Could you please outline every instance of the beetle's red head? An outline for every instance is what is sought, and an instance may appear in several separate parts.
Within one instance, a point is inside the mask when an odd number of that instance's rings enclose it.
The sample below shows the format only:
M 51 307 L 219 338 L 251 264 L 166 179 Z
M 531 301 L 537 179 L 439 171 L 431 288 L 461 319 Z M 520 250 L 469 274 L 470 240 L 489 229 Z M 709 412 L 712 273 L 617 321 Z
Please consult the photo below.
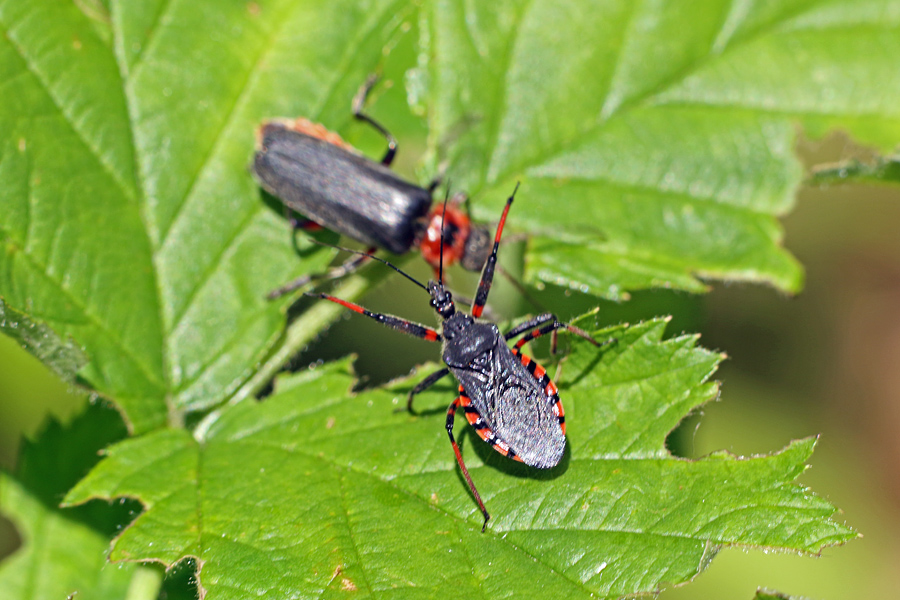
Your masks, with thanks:
M 440 276 L 439 272 L 441 260 L 441 237 L 443 233 L 443 264 L 445 268 L 457 262 L 466 269 L 472 271 L 481 271 L 491 249 L 489 231 L 480 225 L 472 224 L 470 218 L 461 207 L 465 197 L 459 193 L 447 204 L 445 213 L 443 206 L 435 206 L 428 215 L 419 245 L 424 259 L 433 267 L 436 279 Z M 442 214 L 446 215 L 442 221 Z

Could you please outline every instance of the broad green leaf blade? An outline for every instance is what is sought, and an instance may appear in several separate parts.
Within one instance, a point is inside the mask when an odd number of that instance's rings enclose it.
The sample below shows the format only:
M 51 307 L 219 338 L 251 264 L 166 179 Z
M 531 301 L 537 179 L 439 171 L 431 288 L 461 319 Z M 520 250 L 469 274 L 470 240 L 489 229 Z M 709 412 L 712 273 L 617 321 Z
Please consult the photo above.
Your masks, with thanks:
M 0 564 L 0 588 L 8 600 L 48 600 L 64 598 L 75 592 L 91 598 L 114 600 L 124 599 L 136 566 L 130 565 L 123 567 L 109 564 L 106 559 L 110 544 L 109 537 L 78 521 L 67 517 L 64 512 L 46 504 L 9 475 L 0 472 L 0 497 L 5 515 L 11 518 L 23 535 L 25 546 Z
M 0 587 L 6 600 L 56 600 L 70 596 L 114 600 L 124 598 L 138 569 L 133 565 L 109 565 L 106 559 L 113 531 L 130 518 L 122 509 L 125 505 L 110 506 L 98 503 L 72 509 L 59 509 L 58 504 L 64 493 L 98 461 L 97 450 L 103 446 L 122 437 L 125 432 L 120 418 L 113 410 L 94 404 L 66 429 L 53 422 L 34 441 L 24 444 L 20 458 L 20 466 L 16 475 L 0 472 L 0 505 L 5 515 L 15 523 L 23 539 L 23 547 L 0 564 Z M 157 589 L 162 575 L 155 575 Z
M 178 421 L 180 413 L 219 404 L 251 376 L 279 338 L 284 324 L 283 305 L 267 302 L 264 294 L 298 272 L 321 271 L 332 252 L 317 247 L 298 260 L 279 212 L 269 207 L 248 172 L 256 125 L 264 118 L 303 115 L 339 126 L 349 120 L 349 98 L 377 63 L 408 10 L 403 2 L 385 1 L 354 5 L 276 0 L 256 3 L 184 2 L 110 2 L 108 15 L 103 4 L 0 0 L 0 73 L 9 90 L 0 111 L 0 291 L 6 305 L 48 325 L 61 340 L 71 338 L 90 362 L 79 374 L 89 385 L 119 403 L 135 433 Z
M 318 596 L 342 589 L 373 595 L 389 590 L 418 597 L 443 597 L 450 585 L 457 597 L 524 596 L 538 588 L 549 598 L 617 597 L 690 580 L 725 543 L 812 552 L 856 537 L 853 531 L 830 520 L 834 507 L 792 481 L 802 472 L 816 440 L 800 440 L 774 455 L 743 458 L 721 453 L 696 461 L 672 458 L 665 450 L 665 436 L 686 414 L 718 393 L 708 379 L 721 357 L 696 347 L 691 336 L 661 341 L 665 320 L 629 327 L 594 333 L 601 338 L 612 334 L 618 341 L 599 350 L 579 340 L 562 369 L 561 391 L 569 429 L 569 451 L 559 467 L 541 473 L 499 456 L 457 419 L 456 429 L 468 467 L 493 517 L 485 534 L 480 534 L 481 516 L 459 473 L 443 427 L 447 405 L 456 392 L 448 382 L 421 396 L 420 417 L 395 412 L 414 382 L 400 382 L 392 389 L 347 396 L 353 380 L 345 365 L 329 365 L 280 380 L 276 392 L 261 403 L 246 401 L 225 409 L 199 442 L 183 430 L 166 430 L 114 445 L 102 463 L 66 497 L 69 503 L 121 496 L 138 497 L 148 510 L 116 540 L 113 559 L 176 561 L 188 554 L 203 563 L 200 579 L 210 598 L 250 598 L 261 592 Z
M 797 124 L 815 136 L 839 126 L 860 141 L 887 151 L 900 141 L 900 85 L 892 58 L 900 49 L 900 22 L 897 2 L 805 1 L 730 4 L 711 0 L 692 3 L 688 11 L 681 2 L 569 1 L 564 2 L 500 3 L 434 2 L 423 14 L 430 87 L 432 145 L 440 159 L 447 158 L 456 184 L 477 193 L 481 216 L 494 219 L 501 202 L 521 179 L 520 203 L 510 219 L 524 231 L 541 236 L 530 252 L 532 277 L 619 299 L 627 289 L 668 286 L 694 291 L 704 289 L 697 277 L 762 281 L 792 292 L 801 289 L 803 272 L 781 245 L 782 231 L 775 218 L 790 209 L 803 174 L 793 152 Z
M 1 132 L 0 234 L 4 245 L 0 266 L 0 292 L 7 304 L 52 327 L 62 339 L 70 336 L 85 349 L 91 365 L 85 375 L 96 388 L 119 398 L 134 420 L 161 423 L 165 408 L 147 399 L 164 394 L 160 332 L 152 272 L 134 264 L 150 265 L 150 250 L 142 227 L 134 172 L 125 97 L 111 92 L 121 88 L 118 71 L 109 50 L 74 4 L 5 1 L 0 4 L 0 66 L 10 91 L 0 110 Z

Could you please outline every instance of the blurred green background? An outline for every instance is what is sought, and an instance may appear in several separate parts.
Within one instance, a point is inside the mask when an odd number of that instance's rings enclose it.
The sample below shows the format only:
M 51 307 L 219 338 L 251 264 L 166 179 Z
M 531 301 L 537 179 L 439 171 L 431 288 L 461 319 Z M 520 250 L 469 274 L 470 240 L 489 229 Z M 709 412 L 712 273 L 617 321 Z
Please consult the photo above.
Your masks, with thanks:
M 814 558 L 738 549 L 724 550 L 694 584 L 662 593 L 664 599 L 751 598 L 758 585 L 812 598 L 894 597 L 900 585 L 900 476 L 900 401 L 900 198 L 900 192 L 888 188 L 850 186 L 803 190 L 796 210 L 785 219 L 786 245 L 808 269 L 805 292 L 793 298 L 764 287 L 716 283 L 706 297 L 655 291 L 638 295 L 623 306 L 603 305 L 609 320 L 633 319 L 669 312 L 675 314 L 669 333 L 701 331 L 703 345 L 730 355 L 716 377 L 723 382 L 722 397 L 688 420 L 677 435 L 677 447 L 686 455 L 698 457 L 721 447 L 742 455 L 780 450 L 791 439 L 821 433 L 820 443 L 803 481 L 844 511 L 836 517 L 859 529 L 864 538 Z M 50 414 L 65 421 L 86 402 L 8 338 L 0 338 L 0 466 L 13 468 L 20 436 L 33 434 Z M 397 335 L 370 351 L 363 348 L 356 368 L 364 378 L 373 382 L 404 372 L 423 357 L 423 343 Z M 362 348 L 349 335 L 380 335 L 379 325 L 345 320 L 337 324 L 317 355 L 336 356 Z M 430 309 L 414 295 L 409 307 L 397 304 L 396 280 L 366 300 L 372 307 L 431 322 Z M 809 165 L 856 153 L 839 135 L 820 143 L 802 142 L 800 151 Z M 8 522 L 0 521 L 0 557 L 12 552 L 19 540 Z M 384 365 L 385 354 L 397 355 L 396 365 Z

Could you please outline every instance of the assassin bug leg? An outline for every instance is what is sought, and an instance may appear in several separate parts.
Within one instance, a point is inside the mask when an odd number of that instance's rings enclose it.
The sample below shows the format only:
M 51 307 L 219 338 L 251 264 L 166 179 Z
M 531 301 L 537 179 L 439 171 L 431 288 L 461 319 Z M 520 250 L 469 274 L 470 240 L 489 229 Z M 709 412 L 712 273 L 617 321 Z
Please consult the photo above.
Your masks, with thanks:
M 406 410 L 414 415 L 413 406 L 414 397 L 420 393 L 434 385 L 438 381 L 450 373 L 450 369 L 444 368 L 433 373 L 414 387 L 410 394 L 409 392 Z
M 539 330 L 532 331 L 529 335 L 524 338 L 517 343 L 517 347 L 520 348 L 527 342 L 547 333 L 552 333 L 551 346 L 551 354 L 556 354 L 556 332 L 560 329 L 565 329 L 585 339 L 595 346 L 600 347 L 610 343 L 611 339 L 601 343 L 596 340 L 586 332 L 581 329 L 569 324 L 561 322 L 553 313 L 545 313 L 518 325 L 506 333 L 504 337 L 507 341 L 531 329 L 537 328 L 545 323 L 551 322 L 553 323 Z
M 330 301 L 341 305 L 353 311 L 373 319 L 380 323 L 397 330 L 428 341 L 439 341 L 443 338 L 437 331 L 429 327 L 407 320 L 386 314 L 372 312 L 359 305 L 322 293 L 316 293 L 308 292 L 307 296 L 314 297 Z
M 450 405 L 447 410 L 446 429 L 459 467 L 484 517 L 484 522 L 481 530 L 484 534 L 490 516 L 473 482 L 463 459 L 458 445 L 453 435 L 453 428 L 457 406 L 460 406 L 465 396 L 462 386 L 460 386 L 460 396 L 455 399 Z
M 497 254 L 502 233 L 508 213 L 513 202 L 516 193 L 519 187 L 518 182 L 515 189 L 508 199 L 500 220 L 498 224 L 491 253 L 487 260 L 482 274 L 471 310 L 471 315 L 477 318 L 481 316 L 491 287 L 497 260 Z
M 562 322 L 553 313 L 546 313 L 537 316 L 510 329 L 504 336 L 507 341 L 531 329 L 533 329 L 549 322 L 553 322 L 553 330 L 564 328 L 594 344 L 592 345 L 598 346 L 602 345 L 598 342 L 586 332 L 572 325 Z

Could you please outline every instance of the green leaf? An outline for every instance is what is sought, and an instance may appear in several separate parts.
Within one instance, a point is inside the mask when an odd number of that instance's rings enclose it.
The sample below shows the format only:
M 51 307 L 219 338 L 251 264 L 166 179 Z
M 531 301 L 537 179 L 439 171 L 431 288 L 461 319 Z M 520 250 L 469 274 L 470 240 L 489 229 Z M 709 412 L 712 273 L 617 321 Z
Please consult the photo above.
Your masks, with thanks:
M 695 347 L 695 337 L 661 340 L 665 320 L 595 333 L 618 338 L 616 343 L 599 350 L 579 340 L 563 368 L 561 390 L 569 426 L 569 451 L 559 467 L 543 473 L 501 457 L 456 420 L 464 458 L 493 518 L 482 535 L 480 513 L 460 476 L 442 424 L 455 389 L 446 384 L 420 398 L 421 417 L 395 413 L 413 382 L 348 397 L 353 380 L 346 364 L 329 365 L 281 379 L 275 393 L 260 404 L 249 400 L 225 409 L 216 421 L 193 436 L 183 430 L 163 430 L 112 446 L 103 462 L 67 496 L 66 503 L 123 496 L 139 498 L 147 510 L 116 540 L 112 559 L 157 560 L 169 565 L 188 555 L 203 564 L 200 579 L 210 598 L 251 598 L 264 591 L 277 595 L 317 596 L 353 588 L 371 596 L 387 590 L 419 597 L 441 597 L 452 584 L 455 597 L 525 596 L 539 588 L 547 598 L 618 597 L 690 580 L 725 544 L 819 552 L 822 547 L 855 538 L 855 532 L 828 519 L 834 507 L 792 482 L 802 471 L 816 440 L 795 441 L 777 455 L 742 458 L 720 453 L 695 461 L 676 459 L 665 450 L 665 435 L 689 412 L 717 394 L 717 385 L 706 381 L 722 357 Z
M 0 294 L 6 304 L 83 350 L 88 363 L 78 372 L 83 381 L 120 405 L 134 433 L 181 423 L 184 414 L 252 395 L 278 367 L 339 313 L 331 306 L 282 337 L 284 303 L 268 303 L 264 294 L 297 274 L 321 271 L 334 254 L 314 246 L 295 256 L 279 208 L 270 206 L 248 173 L 256 124 L 268 117 L 304 115 L 351 134 L 349 100 L 367 74 L 394 59 L 384 56 L 415 20 L 420 62 L 398 57 L 391 71 L 408 81 L 409 95 L 428 115 L 430 147 L 436 159 L 447 158 L 453 186 L 475 193 L 477 213 L 490 221 L 517 179 L 523 182 L 512 228 L 535 237 L 529 253 L 529 276 L 614 298 L 651 285 L 703 291 L 699 277 L 766 281 L 792 292 L 801 288 L 801 268 L 780 246 L 782 231 L 775 218 L 789 209 L 803 173 L 793 154 L 796 123 L 815 135 L 840 126 L 861 141 L 885 149 L 900 139 L 900 92 L 892 61 L 898 50 L 897 0 L 730 4 L 705 0 L 687 11 L 677 2 L 462 3 L 378 0 L 362 3 L 267 1 L 242 3 L 85 1 L 60 5 L 56 0 L 0 0 L 0 77 L 11 86 L 0 112 Z M 391 114 L 386 122 L 410 123 L 409 115 Z M 372 284 L 358 281 L 347 290 L 359 294 Z
M 348 101 L 367 74 L 392 60 L 384 51 L 419 39 L 419 60 L 397 59 L 413 100 L 428 116 L 431 178 L 445 157 L 454 186 L 475 193 L 477 214 L 490 221 L 517 179 L 524 181 L 510 229 L 534 236 L 528 260 L 532 277 L 615 298 L 651 285 L 702 291 L 701 277 L 765 281 L 792 291 L 801 287 L 801 268 L 782 248 L 777 216 L 789 210 L 803 173 L 792 152 L 797 123 L 814 136 L 838 126 L 883 151 L 900 140 L 894 60 L 899 42 L 897 0 L 742 3 L 699 2 L 686 11 L 676 2 L 414 3 L 380 0 L 361 3 L 78 0 L 0 0 L 0 79 L 8 88 L 0 108 L 0 293 L 10 330 L 64 375 L 77 378 L 116 403 L 136 437 L 121 443 L 68 497 L 73 503 L 97 496 L 138 496 L 148 509 L 117 541 L 112 557 L 172 562 L 196 556 L 211 597 L 255 596 L 270 590 L 321 595 L 325 589 L 438 595 L 451 583 L 464 597 L 542 588 L 557 596 L 630 594 L 689 579 L 726 543 L 813 551 L 855 535 L 829 520 L 833 507 L 793 484 L 815 441 L 796 441 L 778 455 L 741 459 L 723 454 L 696 461 L 675 460 L 664 449 L 665 436 L 687 413 L 717 392 L 707 379 L 719 359 L 683 337 L 661 342 L 661 321 L 615 331 L 620 341 L 598 355 L 581 348 L 564 366 L 571 452 L 557 470 L 541 474 L 509 464 L 464 429 L 463 450 L 495 516 L 489 534 L 480 535 L 478 514 L 448 450 L 441 423 L 452 385 L 422 398 L 437 414 L 418 417 L 392 414 L 409 385 L 347 397 L 352 380 L 345 367 L 329 367 L 281 381 L 280 392 L 261 405 L 252 398 L 286 359 L 316 336 L 342 309 L 316 303 L 282 335 L 285 305 L 265 302 L 265 293 L 296 274 L 322 271 L 334 253 L 307 243 L 297 257 L 280 213 L 248 175 L 256 124 L 268 117 L 305 115 L 353 138 Z M 350 278 L 335 295 L 352 299 L 384 275 Z M 192 435 L 184 427 L 189 414 L 224 405 Z M 34 519 L 58 517 L 52 504 L 33 510 Z M 387 125 L 410 116 L 379 113 Z M 26 507 L 32 492 L 26 488 L 14 501 Z M 18 489 L 4 477 L 4 499 Z
M 128 521 L 130 504 L 109 505 L 98 503 L 72 509 L 59 509 L 58 503 L 68 489 L 98 461 L 97 450 L 109 443 L 122 438 L 125 432 L 120 417 L 109 408 L 94 404 L 70 426 L 64 428 L 54 421 L 34 441 L 23 444 L 18 472 L 14 475 L 0 472 L 0 506 L 17 527 L 23 540 L 23 547 L 0 565 L 0 585 L 4 598 L 30 600 L 67 598 L 70 594 L 101 600 L 118 600 L 125 597 L 137 569 L 135 565 L 110 566 L 106 559 L 113 531 Z M 156 574 L 157 587 L 160 577 Z
M 265 117 L 301 114 L 340 125 L 349 121 L 349 98 L 375 65 L 406 10 L 404 3 L 385 1 L 364 6 L 317 3 L 112 2 L 107 25 L 101 4 L 0 0 L 0 78 L 11 86 L 0 112 L 0 294 L 9 306 L 50 327 L 60 339 L 73 339 L 90 362 L 79 374 L 91 387 L 116 401 L 136 433 L 179 421 L 181 413 L 220 404 L 252 376 L 282 335 L 284 305 L 267 302 L 264 294 L 296 273 L 323 270 L 332 252 L 318 247 L 297 260 L 282 215 L 268 206 L 246 169 L 253 151 L 255 126 Z M 326 320 L 320 319 L 294 347 L 315 336 Z
M 900 139 L 900 85 L 892 58 L 900 49 L 897 2 L 805 1 L 744 3 L 694 2 L 688 11 L 681 2 L 569 1 L 561 2 L 433 2 L 424 12 L 423 80 L 430 81 L 431 141 L 438 158 L 447 158 L 457 186 L 478 192 L 479 214 L 490 219 L 519 179 L 521 204 L 510 218 L 521 230 L 544 237 L 532 247 L 530 270 L 535 278 L 621 299 L 627 289 L 668 286 L 697 291 L 704 287 L 695 277 L 763 281 L 792 292 L 801 289 L 803 273 L 795 260 L 780 247 L 782 231 L 775 217 L 789 210 L 803 175 L 794 151 L 797 124 L 814 136 L 839 126 L 864 143 L 890 150 Z

